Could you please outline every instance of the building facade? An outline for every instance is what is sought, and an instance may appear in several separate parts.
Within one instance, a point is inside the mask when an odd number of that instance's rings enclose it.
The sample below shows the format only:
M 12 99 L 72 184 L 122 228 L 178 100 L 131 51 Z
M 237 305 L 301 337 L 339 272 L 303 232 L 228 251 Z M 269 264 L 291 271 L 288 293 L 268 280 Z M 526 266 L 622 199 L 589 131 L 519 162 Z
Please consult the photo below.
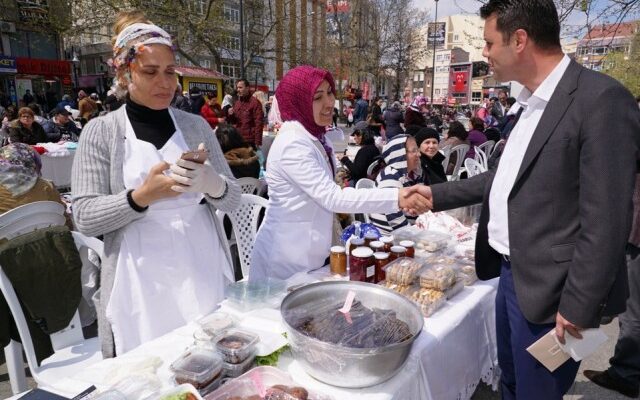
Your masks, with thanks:
M 607 55 L 616 52 L 625 54 L 629 54 L 633 37 L 638 31 L 639 27 L 639 21 L 633 21 L 624 23 L 599 25 L 591 28 L 587 34 L 578 42 L 575 54 L 576 61 L 587 68 L 599 71 L 606 67 Z
M 20 104 L 27 90 L 33 95 L 35 100 L 46 110 L 53 108 L 64 92 L 70 92 L 72 86 L 71 71 L 71 63 L 65 60 L 59 32 L 65 29 L 69 24 L 70 13 L 61 0 L 0 0 L 2 11 L 0 18 L 0 92 L 15 104 Z

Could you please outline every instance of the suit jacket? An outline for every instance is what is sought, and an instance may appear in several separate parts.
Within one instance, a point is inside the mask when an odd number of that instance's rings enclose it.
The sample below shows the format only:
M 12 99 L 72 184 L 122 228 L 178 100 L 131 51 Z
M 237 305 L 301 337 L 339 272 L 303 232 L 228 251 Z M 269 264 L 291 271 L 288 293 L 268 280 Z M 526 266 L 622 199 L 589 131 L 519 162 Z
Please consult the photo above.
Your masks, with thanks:
M 508 222 L 511 262 L 517 298 L 522 312 L 531 323 L 553 323 L 558 311 L 568 320 L 582 327 L 598 327 L 601 315 L 613 315 L 624 311 L 628 289 L 625 262 L 625 247 L 631 226 L 633 193 L 640 132 L 640 112 L 632 95 L 616 81 L 604 75 L 584 68 L 572 61 L 549 101 L 524 156 L 513 188 L 508 199 Z M 476 241 L 476 265 L 480 279 L 490 279 L 500 275 L 501 257 L 488 243 L 489 197 L 495 169 L 467 180 L 431 186 L 435 210 L 450 209 L 479 202 L 483 203 Z M 607 137 L 608 131 L 616 135 L 616 146 L 609 146 Z

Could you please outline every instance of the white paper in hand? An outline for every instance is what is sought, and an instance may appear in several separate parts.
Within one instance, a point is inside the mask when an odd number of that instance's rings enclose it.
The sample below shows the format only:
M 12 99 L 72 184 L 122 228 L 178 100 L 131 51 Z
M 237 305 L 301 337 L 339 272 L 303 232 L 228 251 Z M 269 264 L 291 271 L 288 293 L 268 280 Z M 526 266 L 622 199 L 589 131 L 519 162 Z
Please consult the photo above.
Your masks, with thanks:
M 576 338 L 565 332 L 565 344 L 560 343 L 555 336 L 557 342 L 564 352 L 570 355 L 572 359 L 578 362 L 592 354 L 608 339 L 605 333 L 599 328 L 593 328 L 589 329 L 586 329 L 580 332 L 583 338 L 581 339 Z

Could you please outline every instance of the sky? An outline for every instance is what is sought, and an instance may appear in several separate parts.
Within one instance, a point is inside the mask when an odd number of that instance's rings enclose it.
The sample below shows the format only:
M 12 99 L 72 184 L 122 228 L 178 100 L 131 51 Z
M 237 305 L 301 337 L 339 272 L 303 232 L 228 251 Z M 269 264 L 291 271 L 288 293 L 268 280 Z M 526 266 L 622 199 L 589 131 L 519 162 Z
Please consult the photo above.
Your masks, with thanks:
M 470 13 L 477 14 L 482 3 L 477 0 L 438 0 L 438 18 L 451 15 L 463 13 Z M 569 16 L 563 23 L 563 31 L 562 33 L 563 41 L 570 41 L 575 38 L 581 38 L 586 33 L 587 19 L 586 14 L 578 11 Z M 428 10 L 432 19 L 435 14 L 435 0 L 413 0 L 414 5 L 422 9 Z M 594 10 L 591 15 L 598 15 L 597 10 L 607 6 L 607 1 L 603 0 L 593 0 L 592 6 Z M 638 14 L 627 17 L 626 20 L 638 18 Z

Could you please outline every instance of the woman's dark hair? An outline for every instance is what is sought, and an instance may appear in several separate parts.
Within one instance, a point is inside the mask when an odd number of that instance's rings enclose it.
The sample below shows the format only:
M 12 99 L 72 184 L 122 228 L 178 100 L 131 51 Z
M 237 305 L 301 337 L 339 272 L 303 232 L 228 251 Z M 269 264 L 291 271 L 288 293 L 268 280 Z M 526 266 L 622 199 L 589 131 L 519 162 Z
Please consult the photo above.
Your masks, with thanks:
M 472 129 L 482 131 L 480 132 L 484 131 L 484 122 L 481 118 L 477 117 L 474 117 L 470 119 L 470 122 L 472 126 Z
M 354 132 L 354 134 L 358 134 L 362 137 L 360 145 L 362 146 L 367 145 L 374 145 L 375 141 L 373 133 L 367 128 L 368 129 L 358 130 Z
M 4 116 L 6 116 L 9 121 L 10 121 L 14 120 L 18 118 L 18 112 L 16 107 L 12 105 L 10 105 L 5 109 Z
M 467 131 L 462 124 L 458 121 L 454 121 L 450 124 L 448 132 L 448 137 L 456 137 L 463 141 L 467 139 L 468 137 L 468 133 Z
M 239 133 L 232 125 L 226 124 L 219 124 L 216 130 L 216 136 L 218 140 L 221 147 L 223 153 L 234 149 L 248 146 Z
M 508 42 L 513 34 L 519 29 L 523 29 L 538 47 L 542 49 L 557 49 L 561 48 L 560 39 L 560 24 L 558 14 L 553 0 L 490 0 L 480 8 L 480 14 L 481 18 L 486 20 L 494 14 L 497 16 L 496 25 L 497 29 L 502 35 L 504 43 Z
M 28 105 L 27 105 L 34 113 L 35 115 L 39 116 L 41 115 L 41 111 L 40 106 L 36 103 L 32 103 Z

